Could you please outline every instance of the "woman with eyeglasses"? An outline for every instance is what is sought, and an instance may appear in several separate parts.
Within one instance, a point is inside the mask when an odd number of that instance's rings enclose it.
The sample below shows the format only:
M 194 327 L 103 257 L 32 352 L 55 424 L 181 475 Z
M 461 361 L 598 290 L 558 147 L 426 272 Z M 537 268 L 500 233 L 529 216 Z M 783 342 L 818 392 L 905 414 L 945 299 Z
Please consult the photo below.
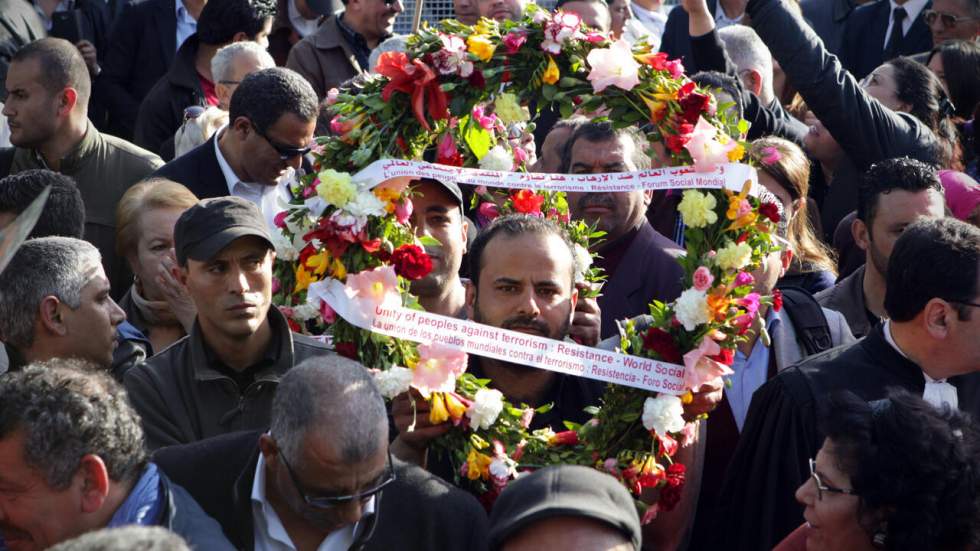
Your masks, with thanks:
M 804 513 L 805 523 L 775 547 L 774 551 L 809 550 L 860 551 L 877 549 L 926 551 L 975 549 L 980 539 L 980 433 L 970 417 L 948 408 L 940 410 L 906 391 L 895 391 L 887 398 L 868 403 L 849 392 L 832 395 L 825 404 L 822 422 L 823 444 L 815 458 L 810 461 L 811 476 L 796 492 L 796 499 L 806 507 Z
M 950 120 L 952 107 L 939 80 L 921 65 L 907 58 L 899 57 L 883 64 L 861 83 L 848 73 L 809 27 L 786 3 L 779 0 L 749 0 L 746 9 L 753 27 L 786 73 L 788 81 L 797 89 L 820 124 L 812 124 L 804 142 L 808 153 L 822 130 L 836 142 L 837 148 L 824 148 L 820 161 L 824 171 L 832 173 L 820 208 L 823 229 L 828 240 L 841 219 L 856 208 L 860 175 L 871 165 L 885 159 L 907 156 L 951 169 L 958 164 L 955 130 Z M 684 0 L 693 24 L 696 17 L 711 18 L 704 0 Z

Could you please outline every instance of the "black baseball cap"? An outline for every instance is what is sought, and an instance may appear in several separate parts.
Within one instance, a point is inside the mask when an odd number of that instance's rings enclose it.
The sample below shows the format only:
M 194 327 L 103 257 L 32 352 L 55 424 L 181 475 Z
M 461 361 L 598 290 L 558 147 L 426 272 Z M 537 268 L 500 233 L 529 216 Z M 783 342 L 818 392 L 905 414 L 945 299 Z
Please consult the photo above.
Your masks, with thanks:
M 174 238 L 175 252 L 178 264 L 185 265 L 188 258 L 200 261 L 210 260 L 235 239 L 247 236 L 255 236 L 263 239 L 273 248 L 272 239 L 263 214 L 255 204 L 243 198 L 228 196 L 202 200 L 184 212 L 179 218 L 174 229 Z
M 616 529 L 632 542 L 635 549 L 640 549 L 642 539 L 640 520 L 633 498 L 620 482 L 611 476 L 588 467 L 572 465 L 560 465 L 545 468 L 520 477 L 508 485 L 495 502 L 490 519 L 489 547 L 492 551 L 501 548 L 506 541 L 523 529 L 542 519 L 557 517 L 573 517 L 593 519 Z

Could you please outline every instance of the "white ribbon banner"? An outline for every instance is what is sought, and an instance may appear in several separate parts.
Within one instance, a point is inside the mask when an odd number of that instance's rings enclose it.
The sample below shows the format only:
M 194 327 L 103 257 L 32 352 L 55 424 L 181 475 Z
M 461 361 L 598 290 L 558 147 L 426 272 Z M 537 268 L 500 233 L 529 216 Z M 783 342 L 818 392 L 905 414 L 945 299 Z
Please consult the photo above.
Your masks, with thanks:
M 419 161 L 391 159 L 382 159 L 373 162 L 353 176 L 353 180 L 377 185 L 386 180 L 400 177 L 425 178 L 491 188 L 526 189 L 572 192 L 626 192 L 636 190 L 707 189 L 727 189 L 739 193 L 747 180 L 752 182 L 752 194 L 758 196 L 760 188 L 755 168 L 742 163 L 731 163 L 719 165 L 712 172 L 696 172 L 691 166 L 668 167 L 621 173 L 581 174 L 557 174 L 508 172 L 456 167 Z
M 324 300 L 340 316 L 355 326 L 391 337 L 422 343 L 438 342 L 460 348 L 467 353 L 571 375 L 673 395 L 684 395 L 684 366 L 618 353 L 490 326 L 471 321 L 395 306 L 379 306 L 370 311 L 365 302 L 349 296 L 343 284 L 335 279 L 311 284 L 308 300 L 318 307 L 319 300 Z

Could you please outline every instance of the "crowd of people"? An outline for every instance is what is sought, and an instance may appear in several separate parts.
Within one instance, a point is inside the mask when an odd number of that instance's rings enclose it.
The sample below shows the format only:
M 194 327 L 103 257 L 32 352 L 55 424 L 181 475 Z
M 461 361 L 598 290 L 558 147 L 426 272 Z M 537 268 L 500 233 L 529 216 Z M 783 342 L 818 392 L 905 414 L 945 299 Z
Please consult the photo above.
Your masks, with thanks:
M 371 72 L 379 52 L 404 48 L 405 37 L 391 36 L 403 0 L 0 0 L 0 229 L 8 225 L 46 189 L 49 194 L 32 232 L 0 275 L 0 550 L 174 550 L 507 549 L 966 550 L 980 548 L 980 282 L 980 128 L 980 2 L 973 0 L 704 0 L 560 0 L 556 6 L 611 37 L 651 44 L 682 62 L 687 75 L 749 123 L 747 156 L 785 218 L 771 238 L 779 245 L 752 274 L 758 294 L 781 293 L 784 308 L 759 307 L 760 322 L 740 342 L 728 377 L 705 384 L 683 406 L 689 420 L 710 412 L 701 432 L 682 452 L 689 474 L 679 507 L 642 526 L 630 494 L 611 475 L 578 466 L 552 466 L 518 477 L 489 510 L 458 486 L 448 457 L 431 445 L 452 423 L 431 423 L 427 404 L 405 393 L 386 403 L 368 370 L 316 338 L 294 332 L 273 302 L 276 219 L 292 197 L 289 184 L 311 170 L 313 137 L 330 131 L 329 92 Z M 685 249 L 679 190 L 567 194 L 570 214 L 606 233 L 592 250 L 607 279 L 595 299 L 575 279 L 576 249 L 560 226 L 545 218 L 513 214 L 485 223 L 471 205 L 469 186 L 423 178 L 414 182 L 409 225 L 427 244 L 433 271 L 410 284 L 423 309 L 433 313 L 610 350 L 619 346 L 619 321 L 649 324 L 649 303 L 679 298 Z M 644 129 L 542 110 L 530 149 L 529 171 L 571 174 L 632 172 L 662 165 L 664 145 L 649 141 Z M 553 407 L 531 419 L 531 430 L 588 421 L 605 388 L 599 381 L 472 355 L 468 369 L 516 404 Z M 455 17 L 464 24 L 521 18 L 528 0 L 454 0 Z

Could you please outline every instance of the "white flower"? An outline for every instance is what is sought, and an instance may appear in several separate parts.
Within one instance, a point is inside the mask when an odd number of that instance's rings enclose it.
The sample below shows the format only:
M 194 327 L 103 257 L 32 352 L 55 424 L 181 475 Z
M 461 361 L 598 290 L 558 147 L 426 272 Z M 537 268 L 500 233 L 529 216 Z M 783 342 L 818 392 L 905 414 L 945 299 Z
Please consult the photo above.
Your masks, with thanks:
M 319 306 L 308 303 L 293 306 L 293 317 L 300 321 L 305 321 L 316 318 L 319 314 Z
M 677 432 L 683 429 L 685 425 L 683 417 L 683 406 L 680 398 L 672 395 L 661 394 L 654 398 L 650 396 L 645 400 L 642 417 L 643 424 L 646 429 L 655 431 L 659 436 L 665 436 L 670 432 Z
M 273 245 L 275 250 L 277 259 L 287 261 L 291 261 L 296 260 L 299 256 L 299 251 L 294 247 L 293 240 L 285 236 L 281 231 L 276 228 L 277 231 L 272 232 Z
M 398 395 L 408 391 L 413 377 L 413 370 L 398 366 L 394 366 L 386 370 L 381 370 L 374 373 L 374 379 L 381 394 L 387 399 L 391 399 Z
M 739 270 L 748 265 L 751 260 L 753 250 L 749 244 L 744 242 L 740 243 L 728 242 L 724 247 L 718 250 L 715 260 L 719 267 L 723 269 Z
M 503 395 L 499 390 L 482 388 L 476 392 L 472 403 L 466 413 L 471 422 L 471 426 L 475 428 L 489 429 L 497 419 L 503 408 Z
M 352 201 L 343 206 L 343 210 L 356 217 L 378 216 L 382 216 L 386 214 L 385 205 L 377 196 L 368 189 L 361 189 Z
M 574 246 L 575 260 L 575 279 L 576 283 L 583 282 L 585 281 L 585 275 L 591 266 L 593 261 L 592 257 L 588 250 L 577 242 Z
M 479 161 L 479 167 L 485 170 L 504 171 L 510 171 L 513 166 L 513 157 L 504 147 L 497 145 L 490 149 Z
M 502 458 L 494 458 L 489 466 L 489 472 L 492 477 L 499 480 L 506 480 L 517 474 L 516 470 Z
M 693 288 L 689 288 L 684 291 L 676 301 L 674 307 L 676 317 L 686 330 L 690 331 L 694 331 L 698 325 L 709 321 L 711 314 L 707 301 L 706 293 Z

